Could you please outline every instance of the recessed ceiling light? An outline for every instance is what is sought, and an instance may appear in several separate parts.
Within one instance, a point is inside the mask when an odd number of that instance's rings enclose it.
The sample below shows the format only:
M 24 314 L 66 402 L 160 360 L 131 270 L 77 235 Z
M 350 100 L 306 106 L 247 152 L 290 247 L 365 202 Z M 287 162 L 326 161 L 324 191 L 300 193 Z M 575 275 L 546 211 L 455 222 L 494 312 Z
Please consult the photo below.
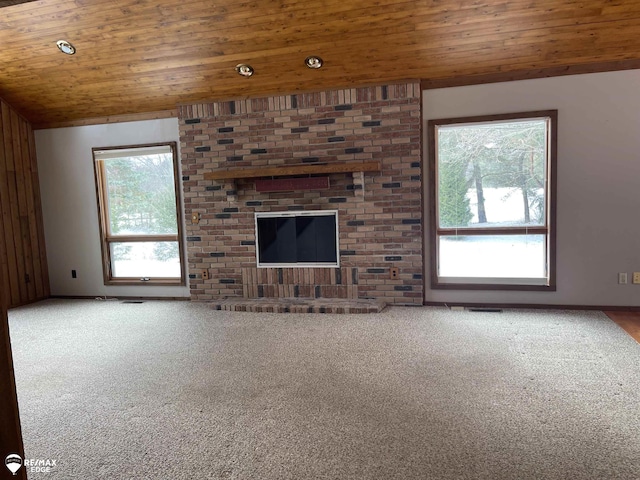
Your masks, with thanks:
M 247 64 L 238 64 L 235 68 L 238 74 L 245 77 L 249 77 L 253 75 L 254 73 L 254 68 Z
M 323 64 L 323 60 L 320 57 L 316 56 L 310 56 L 305 59 L 305 64 L 308 68 L 313 69 L 317 69 L 321 68 Z
M 64 40 L 59 40 L 55 43 L 57 43 L 57 47 L 64 53 L 68 55 L 72 55 L 76 53 L 76 50 L 74 46 L 68 42 Z

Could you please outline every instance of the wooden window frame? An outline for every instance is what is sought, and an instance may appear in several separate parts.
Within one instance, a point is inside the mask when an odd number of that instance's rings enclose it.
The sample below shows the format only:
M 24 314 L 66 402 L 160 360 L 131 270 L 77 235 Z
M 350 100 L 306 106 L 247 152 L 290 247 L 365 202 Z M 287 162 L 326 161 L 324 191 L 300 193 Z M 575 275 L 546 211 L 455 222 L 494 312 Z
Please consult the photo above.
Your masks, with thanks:
M 431 288 L 446 290 L 508 290 L 531 291 L 556 291 L 556 222 L 557 200 L 557 132 L 558 110 L 545 110 L 528 112 L 429 120 L 427 124 L 428 150 L 429 162 L 428 167 L 429 176 L 430 260 Z M 549 118 L 547 165 L 546 219 L 545 226 L 480 228 L 476 227 L 460 228 L 438 228 L 438 205 L 436 127 L 448 125 L 482 123 L 497 121 L 524 120 L 544 117 Z M 479 277 L 478 282 L 441 282 L 438 273 L 438 237 L 449 234 L 462 234 L 466 236 L 475 235 L 508 235 L 543 234 L 547 236 L 547 283 L 543 285 L 520 283 L 503 283 L 491 282 L 490 277 Z
M 100 230 L 104 285 L 139 285 L 162 286 L 186 286 L 186 268 L 184 254 L 182 223 L 182 212 L 180 200 L 180 175 L 176 142 L 164 142 L 160 143 L 107 147 L 92 147 L 99 223 Z M 155 147 L 169 147 L 172 152 L 176 209 L 177 234 L 167 235 L 111 235 L 109 217 L 106 194 L 107 190 L 107 180 L 104 165 L 104 160 L 96 159 L 96 152 L 114 150 L 131 150 L 149 148 Z M 126 242 L 153 242 L 155 241 L 174 241 L 178 243 L 180 266 L 180 278 L 168 277 L 145 277 L 141 278 L 129 277 L 113 278 L 110 244 Z

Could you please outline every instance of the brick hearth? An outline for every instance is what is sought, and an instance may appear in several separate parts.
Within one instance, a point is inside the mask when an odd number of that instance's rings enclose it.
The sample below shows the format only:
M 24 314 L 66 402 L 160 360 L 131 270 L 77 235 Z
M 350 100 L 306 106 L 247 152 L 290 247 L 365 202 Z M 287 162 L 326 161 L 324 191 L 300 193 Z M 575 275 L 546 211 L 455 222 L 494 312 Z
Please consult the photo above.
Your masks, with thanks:
M 357 299 L 285 298 L 259 298 L 253 299 L 234 298 L 223 300 L 217 300 L 213 302 L 213 308 L 217 310 L 274 313 L 314 313 L 347 314 L 378 313 L 384 309 L 386 304 L 380 300 Z

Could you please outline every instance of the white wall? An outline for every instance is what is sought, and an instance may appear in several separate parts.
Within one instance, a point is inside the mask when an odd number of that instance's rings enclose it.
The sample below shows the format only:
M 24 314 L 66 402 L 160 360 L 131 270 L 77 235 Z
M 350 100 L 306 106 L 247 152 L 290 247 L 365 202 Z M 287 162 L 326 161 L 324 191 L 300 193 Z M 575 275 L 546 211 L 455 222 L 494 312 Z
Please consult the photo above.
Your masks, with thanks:
M 49 271 L 52 295 L 85 296 L 150 296 L 189 297 L 188 287 L 126 286 L 104 286 L 103 278 L 96 192 L 91 148 L 175 141 L 179 144 L 178 119 L 169 119 L 40 130 L 35 131 L 35 135 Z M 71 269 L 77 270 L 78 278 L 71 278 Z
M 557 292 L 455 291 L 433 290 L 429 288 L 429 244 L 426 245 L 427 274 L 425 300 L 434 302 L 513 303 L 599 306 L 640 306 L 640 285 L 617 285 L 617 272 L 627 272 L 640 271 L 640 89 L 640 70 L 570 76 L 423 91 L 423 113 L 425 124 L 424 161 L 427 166 L 426 120 L 551 109 L 558 109 L 557 283 Z M 426 194 L 426 213 L 429 207 Z

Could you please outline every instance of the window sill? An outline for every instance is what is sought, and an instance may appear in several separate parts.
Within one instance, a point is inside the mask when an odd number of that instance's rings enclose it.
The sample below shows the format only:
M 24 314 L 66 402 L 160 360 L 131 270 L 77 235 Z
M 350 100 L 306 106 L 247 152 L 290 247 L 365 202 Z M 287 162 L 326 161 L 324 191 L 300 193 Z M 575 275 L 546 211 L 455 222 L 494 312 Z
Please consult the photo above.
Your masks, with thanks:
M 499 291 L 539 291 L 552 292 L 557 290 L 555 285 L 518 284 L 494 283 L 447 283 L 431 281 L 431 290 L 476 290 Z
M 110 286 L 134 286 L 185 286 L 186 284 L 185 279 L 152 279 L 143 281 L 143 280 L 135 278 L 123 278 L 121 279 L 114 279 L 106 280 L 103 284 Z

